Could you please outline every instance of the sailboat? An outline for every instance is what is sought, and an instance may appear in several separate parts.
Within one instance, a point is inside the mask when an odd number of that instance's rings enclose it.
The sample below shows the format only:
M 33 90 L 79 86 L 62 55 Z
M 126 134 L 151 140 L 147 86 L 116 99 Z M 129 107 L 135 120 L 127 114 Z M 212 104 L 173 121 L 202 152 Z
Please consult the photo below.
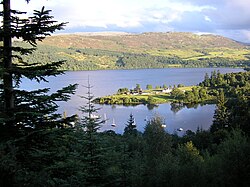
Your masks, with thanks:
M 113 121 L 111 125 L 112 127 L 116 127 L 115 121 L 113 117 Z
M 177 131 L 183 131 L 183 128 L 178 128 Z
M 105 114 L 104 112 L 103 119 L 103 120 L 106 125 L 107 119 L 106 112 Z
M 133 116 L 133 121 L 132 125 L 135 126 L 136 126 L 136 122 L 134 117 Z
M 95 119 L 101 118 L 100 117 L 100 116 L 93 114 L 92 115 L 91 113 L 90 118 Z

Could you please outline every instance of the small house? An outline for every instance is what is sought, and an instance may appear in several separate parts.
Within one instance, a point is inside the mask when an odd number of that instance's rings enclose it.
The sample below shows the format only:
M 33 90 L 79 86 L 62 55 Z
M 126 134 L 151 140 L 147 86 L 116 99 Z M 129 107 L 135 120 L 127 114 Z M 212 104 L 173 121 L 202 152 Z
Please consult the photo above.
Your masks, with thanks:
M 171 93 L 172 91 L 172 89 L 170 88 L 166 88 L 161 91 L 164 93 Z

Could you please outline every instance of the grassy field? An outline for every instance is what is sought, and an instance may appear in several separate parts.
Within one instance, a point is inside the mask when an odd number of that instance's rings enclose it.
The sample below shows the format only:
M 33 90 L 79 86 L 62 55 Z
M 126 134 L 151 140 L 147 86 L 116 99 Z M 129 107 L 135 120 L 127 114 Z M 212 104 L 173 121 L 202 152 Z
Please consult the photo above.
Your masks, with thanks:
M 131 34 L 99 35 L 70 34 L 62 35 L 57 35 L 46 38 L 42 43 L 39 42 L 37 49 L 34 53 L 24 58 L 24 60 L 33 63 L 41 62 L 48 63 L 52 61 L 65 60 L 65 64 L 61 68 L 65 70 L 86 70 L 109 69 L 128 69 L 151 68 L 168 68 L 191 67 L 245 67 L 250 66 L 250 47 L 224 37 L 211 35 L 198 35 L 190 33 L 180 33 L 170 32 L 168 33 L 153 33 Z M 26 44 L 15 40 L 14 45 L 28 46 Z
M 176 101 L 178 101 L 172 97 L 169 93 L 163 93 L 162 90 L 164 89 L 153 89 L 151 90 L 143 90 L 141 94 L 115 94 L 108 96 L 106 96 L 99 98 L 96 99 L 95 102 L 101 104 L 121 104 L 125 105 L 142 104 L 158 104 Z M 187 91 L 191 91 L 193 87 L 198 87 L 196 86 L 186 86 L 188 87 L 183 87 L 177 88 L 184 92 Z
M 165 103 L 169 102 L 174 101 L 169 94 L 151 94 L 147 95 L 118 95 L 106 96 L 101 98 L 97 98 L 96 102 L 100 104 L 119 104 L 126 105 L 143 104 L 150 104 L 149 99 L 150 97 L 151 101 L 151 104 L 158 104 Z
M 198 49 L 175 49 L 155 50 L 151 50 L 147 51 L 148 54 L 156 56 L 176 57 L 179 57 L 180 59 L 187 60 L 198 60 L 202 58 L 205 59 L 210 59 L 219 57 L 222 58 L 234 60 L 248 60 L 248 58 L 247 58 L 250 54 L 250 50 L 248 49 L 241 49 L 221 48 L 212 48 L 210 49 L 202 50 L 202 51 Z

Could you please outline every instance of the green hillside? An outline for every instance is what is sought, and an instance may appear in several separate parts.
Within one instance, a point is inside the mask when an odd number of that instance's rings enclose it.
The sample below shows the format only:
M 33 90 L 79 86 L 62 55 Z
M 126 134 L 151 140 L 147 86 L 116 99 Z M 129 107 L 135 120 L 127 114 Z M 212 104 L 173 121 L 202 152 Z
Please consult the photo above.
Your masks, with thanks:
M 148 33 L 138 34 L 116 33 L 80 34 L 68 34 L 52 36 L 46 39 L 43 43 L 39 43 L 37 51 L 31 56 L 25 60 L 34 62 L 38 61 L 47 62 L 61 60 L 67 60 L 62 68 L 66 70 L 84 70 L 107 69 L 123 69 L 146 68 L 188 67 L 245 67 L 250 66 L 250 47 L 221 36 L 209 35 L 200 35 L 189 33 L 167 32 L 169 33 Z

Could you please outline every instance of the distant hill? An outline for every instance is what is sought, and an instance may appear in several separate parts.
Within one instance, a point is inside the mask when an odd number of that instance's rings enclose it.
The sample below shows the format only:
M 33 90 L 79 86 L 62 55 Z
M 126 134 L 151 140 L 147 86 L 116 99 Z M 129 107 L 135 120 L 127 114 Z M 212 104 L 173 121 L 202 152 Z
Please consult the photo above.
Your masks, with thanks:
M 43 43 L 47 45 L 62 47 L 86 48 L 101 49 L 106 50 L 119 51 L 123 52 L 124 50 L 128 51 L 133 50 L 137 51 L 140 50 L 165 49 L 179 49 L 202 48 L 219 48 L 223 47 L 234 48 L 242 48 L 246 47 L 242 44 L 237 42 L 221 36 L 211 35 L 200 35 L 189 33 L 172 32 L 162 33 L 148 33 L 136 34 L 108 32 L 102 33 L 82 33 L 63 35 L 58 35 L 47 38 Z
M 43 42 L 38 44 L 38 49 L 31 58 L 27 61 L 43 59 L 43 61 L 60 60 L 67 60 L 63 68 L 69 70 L 112 69 L 156 68 L 177 67 L 244 67 L 249 66 L 250 53 L 249 46 L 243 44 L 221 36 L 211 35 L 201 35 L 189 33 L 172 32 L 162 33 L 151 33 L 133 34 L 121 32 L 107 32 L 103 33 L 81 33 L 56 35 L 46 38 Z

